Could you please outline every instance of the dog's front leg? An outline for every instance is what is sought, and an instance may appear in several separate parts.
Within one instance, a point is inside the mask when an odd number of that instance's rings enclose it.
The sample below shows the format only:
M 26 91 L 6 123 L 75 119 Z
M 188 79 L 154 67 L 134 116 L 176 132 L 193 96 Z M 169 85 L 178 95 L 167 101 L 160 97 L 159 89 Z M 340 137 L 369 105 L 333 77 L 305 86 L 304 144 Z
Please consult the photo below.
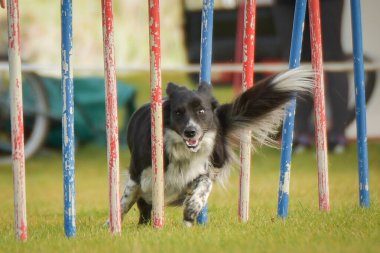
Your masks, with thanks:
M 121 207 L 121 219 L 123 220 L 124 215 L 127 213 L 136 202 L 138 197 L 139 190 L 140 188 L 138 184 L 133 181 L 130 177 L 129 172 L 127 175 L 127 179 L 125 188 L 122 196 L 120 201 Z M 108 219 L 107 221 L 103 226 L 107 228 L 111 227 L 110 226 L 110 222 Z
M 193 224 L 195 219 L 202 209 L 206 203 L 212 188 L 212 182 L 208 174 L 206 175 L 201 175 L 195 179 L 190 183 L 187 195 L 184 202 L 184 223 L 187 227 L 191 227 Z
M 120 202 L 121 204 L 121 217 L 123 220 L 124 215 L 130 210 L 132 206 L 136 203 L 138 196 L 139 189 L 139 185 L 130 178 L 129 173 L 128 175 L 125 188 Z

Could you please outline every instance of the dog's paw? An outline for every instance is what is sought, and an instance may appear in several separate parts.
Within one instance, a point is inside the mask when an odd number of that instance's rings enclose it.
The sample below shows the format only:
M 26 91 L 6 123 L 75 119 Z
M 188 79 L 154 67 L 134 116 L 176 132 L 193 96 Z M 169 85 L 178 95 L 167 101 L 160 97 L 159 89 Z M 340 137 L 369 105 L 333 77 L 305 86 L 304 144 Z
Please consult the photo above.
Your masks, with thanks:
M 184 220 L 183 223 L 185 227 L 189 228 L 193 226 L 193 222 Z

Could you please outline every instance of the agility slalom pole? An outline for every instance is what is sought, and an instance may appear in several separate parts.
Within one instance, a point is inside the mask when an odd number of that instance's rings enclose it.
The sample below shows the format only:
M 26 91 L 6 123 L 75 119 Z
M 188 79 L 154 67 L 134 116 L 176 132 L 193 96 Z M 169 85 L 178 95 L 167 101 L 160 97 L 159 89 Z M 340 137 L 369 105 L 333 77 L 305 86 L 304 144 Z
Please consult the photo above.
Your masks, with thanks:
M 279 184 L 278 205 L 277 215 L 281 218 L 286 218 L 288 214 L 289 191 L 290 181 L 291 161 L 294 121 L 296 105 L 296 97 L 294 96 L 287 107 L 285 119 L 283 124 L 282 137 L 281 157 L 280 174 Z M 289 63 L 289 69 L 297 68 L 300 64 L 302 45 L 303 30 L 305 18 L 307 0 L 296 0 L 293 26 L 291 44 Z
M 104 55 L 105 81 L 106 117 L 107 147 L 107 155 L 109 179 L 109 187 L 110 223 L 110 230 L 112 234 L 121 234 L 121 208 L 119 194 L 119 147 L 118 126 L 117 103 L 117 84 L 115 68 L 114 38 L 113 33 L 114 33 L 113 24 L 113 13 L 112 0 L 102 0 L 102 19 L 103 33 Z
M 202 16 L 201 29 L 201 40 L 200 63 L 200 84 L 202 81 L 211 84 L 211 69 L 212 57 L 213 23 L 214 0 L 203 0 Z M 208 219 L 208 205 L 207 202 L 201 211 L 197 218 L 197 223 L 203 225 L 207 223 Z M 209 166 L 206 163 L 205 166 Z
M 351 16 L 352 26 L 353 48 L 354 53 L 353 57 L 354 65 L 355 87 L 356 114 L 357 132 L 358 165 L 359 169 L 359 201 L 361 207 L 370 208 L 369 183 L 368 160 L 367 131 L 366 122 L 365 82 L 364 72 L 363 49 L 361 15 L 361 7 L 360 0 L 351 0 Z
M 243 60 L 242 83 L 243 92 L 254 86 L 254 63 L 255 37 L 256 0 L 246 0 L 244 10 L 244 24 L 243 47 Z M 240 147 L 240 159 L 241 163 L 240 174 L 239 208 L 239 220 L 242 222 L 247 222 L 249 217 L 249 206 L 250 184 L 251 155 L 251 131 L 247 130 L 241 132 Z
M 214 0 L 203 0 L 202 18 L 201 27 L 201 34 L 200 69 L 200 82 L 204 81 L 209 83 L 211 86 L 211 73 L 212 53 L 213 31 L 213 22 L 214 4 Z
M 18 0 L 7 0 L 7 7 L 8 29 L 8 50 L 9 72 L 10 93 L 11 115 L 12 143 L 13 176 L 14 188 L 14 214 L 16 235 L 19 240 L 26 241 L 27 237 L 26 201 L 25 178 L 25 166 L 24 143 L 23 105 L 22 94 L 21 61 L 19 14 L 19 4 Z
M 309 14 L 312 60 L 312 65 L 315 72 L 314 103 L 315 127 L 315 134 L 317 158 L 318 172 L 319 207 L 320 211 L 330 211 L 330 206 L 329 199 L 328 168 L 327 139 L 325 105 L 324 75 L 323 68 L 322 38 L 321 31 L 320 1 L 318 0 L 309 0 Z
M 161 75 L 161 58 L 160 35 L 160 29 L 159 0 L 148 0 L 149 16 L 149 20 L 150 68 L 151 98 L 151 125 L 152 159 L 152 165 L 153 181 L 152 185 L 153 199 L 153 210 L 152 219 L 154 228 L 162 228 L 164 224 L 164 163 L 163 158 L 164 154 L 163 149 L 163 125 L 162 98 Z
M 71 64 L 72 60 L 72 48 L 73 44 L 72 37 L 72 0 L 61 0 L 61 52 L 62 68 L 61 85 L 63 102 L 62 115 L 62 144 L 63 166 L 64 190 L 64 226 L 66 237 L 72 237 L 76 235 L 76 230 L 75 183 L 75 150 L 74 127 L 74 98 L 73 73 Z

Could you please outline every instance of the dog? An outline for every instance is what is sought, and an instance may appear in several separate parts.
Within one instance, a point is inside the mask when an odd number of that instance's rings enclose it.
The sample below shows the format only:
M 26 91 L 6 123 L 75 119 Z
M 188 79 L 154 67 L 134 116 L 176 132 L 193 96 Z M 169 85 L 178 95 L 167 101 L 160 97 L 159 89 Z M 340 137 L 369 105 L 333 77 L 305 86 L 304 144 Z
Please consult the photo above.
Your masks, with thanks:
M 230 103 L 220 105 L 212 93 L 212 87 L 208 83 L 202 82 L 194 92 L 169 82 L 166 90 L 167 96 L 163 103 L 164 153 L 164 191 L 165 205 L 183 205 L 183 221 L 186 226 L 191 227 L 201 210 L 207 202 L 214 180 L 223 180 L 223 175 L 227 175 L 234 157 L 230 140 L 234 136 L 238 136 L 242 130 L 251 130 L 254 140 L 260 144 L 271 144 L 276 133 L 284 117 L 284 110 L 289 101 L 294 97 L 304 96 L 311 93 L 314 81 L 314 71 L 298 68 L 271 77 L 257 83 L 254 87 L 247 90 Z M 136 111 L 130 120 L 127 132 L 127 141 L 131 154 L 130 166 L 124 191 L 121 198 L 122 218 L 136 202 L 140 215 L 138 224 L 146 224 L 151 221 L 152 201 L 151 135 L 150 114 L 150 104 L 146 104 Z

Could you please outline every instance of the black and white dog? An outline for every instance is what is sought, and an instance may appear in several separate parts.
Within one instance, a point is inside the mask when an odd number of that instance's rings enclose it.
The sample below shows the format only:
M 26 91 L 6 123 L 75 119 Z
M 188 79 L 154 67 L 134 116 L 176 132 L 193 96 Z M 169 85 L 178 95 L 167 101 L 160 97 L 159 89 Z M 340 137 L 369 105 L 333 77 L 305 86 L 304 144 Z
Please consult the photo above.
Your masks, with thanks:
M 234 135 L 238 135 L 242 129 L 250 129 L 256 142 L 263 144 L 270 143 L 272 137 L 276 132 L 284 116 L 284 109 L 289 101 L 295 94 L 304 95 L 312 91 L 314 74 L 311 70 L 299 69 L 294 69 L 272 77 L 258 83 L 252 88 L 244 92 L 231 103 L 220 105 L 212 94 L 211 86 L 203 82 L 195 92 L 169 82 L 166 92 L 169 97 L 163 102 L 164 146 L 164 188 L 166 204 L 182 204 L 184 208 L 183 218 L 185 226 L 192 226 L 193 222 L 207 201 L 212 187 L 212 181 L 228 174 L 233 155 L 230 147 L 229 138 Z M 134 113 L 130 121 L 127 134 L 127 139 L 131 154 L 131 161 L 126 185 L 121 199 L 122 215 L 126 214 L 136 202 L 140 212 L 139 224 L 150 223 L 152 206 L 151 134 L 150 117 L 150 104 L 146 104 Z

